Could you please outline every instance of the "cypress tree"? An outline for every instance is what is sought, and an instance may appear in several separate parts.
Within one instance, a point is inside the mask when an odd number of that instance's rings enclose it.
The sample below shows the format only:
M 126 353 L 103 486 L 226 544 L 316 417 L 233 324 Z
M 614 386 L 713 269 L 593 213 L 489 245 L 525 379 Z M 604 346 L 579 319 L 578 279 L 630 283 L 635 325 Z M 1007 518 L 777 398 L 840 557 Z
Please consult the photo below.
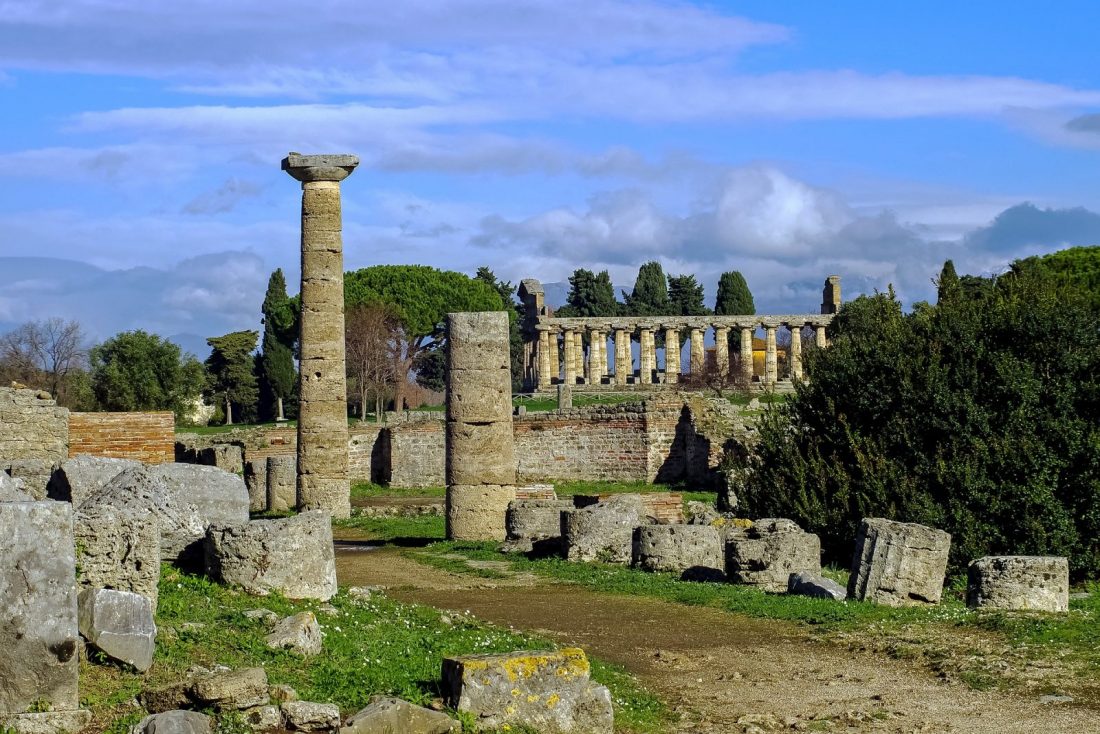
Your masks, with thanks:
M 743 275 L 738 271 L 729 271 L 721 274 L 718 285 L 714 313 L 718 315 L 754 315 L 756 311 L 752 294 Z
M 210 394 L 224 401 L 227 425 L 233 424 L 233 407 L 238 407 L 238 417 L 245 422 L 255 418 L 258 395 L 257 379 L 254 370 L 255 361 L 252 355 L 256 345 L 258 333 L 252 329 L 209 338 L 207 342 L 213 350 L 205 364 L 210 377 Z
M 952 259 L 947 259 L 944 264 L 937 280 L 937 303 L 945 303 L 961 293 L 962 288 L 959 276 L 957 275 Z
M 694 275 L 668 276 L 668 296 L 671 306 L 670 314 L 690 316 L 708 315 L 710 312 L 704 304 L 704 294 L 702 285 L 697 282 Z
M 624 315 L 639 316 L 652 316 L 669 315 L 672 307 L 669 298 L 667 282 L 663 269 L 660 263 L 655 260 L 641 265 L 632 293 L 622 292 L 625 300 Z
M 580 317 L 611 316 L 618 314 L 621 305 L 615 299 L 614 289 L 609 274 L 606 270 L 596 274 L 586 269 L 578 269 L 569 277 L 570 289 L 566 305 L 557 311 L 559 316 Z
M 293 396 L 296 386 L 296 373 L 294 363 L 294 348 L 297 338 L 297 314 L 292 301 L 287 295 L 285 278 L 280 268 L 271 274 L 262 308 L 264 327 L 261 352 L 257 371 L 260 377 L 260 410 L 263 418 L 271 420 L 284 416 L 285 403 Z

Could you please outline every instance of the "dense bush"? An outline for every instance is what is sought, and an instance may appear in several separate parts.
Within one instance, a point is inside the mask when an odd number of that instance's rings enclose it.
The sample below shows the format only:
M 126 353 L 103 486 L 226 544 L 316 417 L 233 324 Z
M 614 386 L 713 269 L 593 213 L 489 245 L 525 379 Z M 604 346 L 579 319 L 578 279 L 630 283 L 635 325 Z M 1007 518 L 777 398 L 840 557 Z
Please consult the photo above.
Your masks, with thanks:
M 980 284 L 970 277 L 963 288 L 949 288 L 937 306 L 922 304 L 906 315 L 892 293 L 859 298 L 843 307 L 830 328 L 831 348 L 806 354 L 807 383 L 801 384 L 791 401 L 762 420 L 758 453 L 743 468 L 742 504 L 754 516 L 789 516 L 820 535 L 831 560 L 847 564 L 858 521 L 865 516 L 880 516 L 937 526 L 953 534 L 952 561 L 954 569 L 985 553 L 1068 555 L 1075 575 L 1100 576 L 1100 328 L 1093 296 L 1036 268 L 1025 268 Z

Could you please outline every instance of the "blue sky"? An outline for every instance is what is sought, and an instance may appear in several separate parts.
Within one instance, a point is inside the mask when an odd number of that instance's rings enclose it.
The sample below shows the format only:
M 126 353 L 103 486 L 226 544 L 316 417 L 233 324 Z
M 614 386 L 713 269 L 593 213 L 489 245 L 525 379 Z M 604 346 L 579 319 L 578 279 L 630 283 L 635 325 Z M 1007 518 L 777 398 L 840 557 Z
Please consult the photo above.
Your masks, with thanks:
M 201 337 L 257 325 L 266 276 L 277 266 L 297 278 L 298 186 L 278 168 L 286 151 L 358 153 L 363 165 L 344 183 L 346 267 L 352 269 L 378 263 L 423 263 L 470 272 L 485 263 L 506 279 L 564 280 L 574 268 L 609 269 L 616 283 L 631 283 L 639 263 L 657 257 L 670 273 L 694 272 L 711 293 L 722 270 L 744 271 L 762 311 L 813 311 L 826 274 L 841 274 L 847 296 L 892 284 L 907 302 L 929 297 L 942 260 L 952 256 L 961 272 L 994 273 L 1018 256 L 1100 241 L 1100 80 L 1094 40 L 1100 9 L 1095 3 L 662 2 L 657 0 L 472 0 L 365 3 L 354 0 L 260 0 L 153 3 L 124 0 L 0 0 L 0 163 L 5 173 L 0 209 L 0 328 L 51 315 L 80 319 L 94 338 L 133 328 Z

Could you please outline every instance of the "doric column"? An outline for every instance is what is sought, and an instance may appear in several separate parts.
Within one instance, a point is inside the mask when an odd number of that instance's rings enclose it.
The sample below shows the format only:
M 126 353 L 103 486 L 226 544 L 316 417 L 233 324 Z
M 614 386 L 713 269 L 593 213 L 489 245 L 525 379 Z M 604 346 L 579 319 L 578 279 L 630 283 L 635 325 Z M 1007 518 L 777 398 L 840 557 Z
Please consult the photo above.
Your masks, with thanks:
M 575 355 L 576 343 L 572 329 L 564 329 L 562 333 L 563 351 L 563 383 L 571 386 L 576 384 L 576 357 Z
M 641 328 L 639 332 L 640 354 L 640 382 L 643 384 L 651 384 L 653 380 L 653 372 L 655 368 L 655 361 L 654 356 L 655 352 L 653 331 L 649 328 Z
M 627 385 L 629 377 L 633 374 L 633 366 L 630 345 L 630 336 L 628 330 L 621 328 L 616 328 L 614 332 L 615 354 L 615 366 L 614 381 L 616 385 Z
M 802 364 L 801 333 L 803 324 L 793 323 L 788 325 L 791 335 L 791 341 L 789 357 L 790 365 L 790 375 L 791 379 L 802 379 L 803 375 Z
M 504 312 L 447 314 L 446 425 L 446 536 L 452 540 L 503 540 L 506 534 L 505 515 L 509 503 L 515 499 L 516 472 L 513 435 L 508 319 Z
M 766 336 L 765 339 L 765 368 L 764 383 L 772 385 L 778 381 L 777 343 L 776 338 L 777 327 L 772 325 L 765 325 Z
M 678 328 L 666 328 L 665 333 L 665 382 L 669 384 L 678 384 L 681 371 L 681 354 L 680 333 Z
M 348 471 L 348 438 L 345 357 L 344 297 L 340 182 L 353 172 L 359 161 L 354 155 L 303 155 L 292 153 L 282 161 L 282 169 L 302 184 L 301 231 L 301 290 L 299 402 L 297 455 L 296 504 L 299 510 L 323 509 L 339 519 L 350 516 L 350 485 Z
M 724 379 L 729 373 L 729 327 L 717 326 L 715 329 L 715 348 L 716 368 L 719 375 Z
M 574 344 L 575 368 L 574 366 L 576 376 L 583 378 L 585 374 L 585 358 L 583 338 L 583 329 L 578 329 L 573 332 Z
M 603 332 L 598 329 L 593 329 L 589 331 L 590 349 L 590 369 L 591 373 L 590 378 L 592 384 L 598 385 L 602 384 L 602 380 L 607 371 L 606 364 L 606 338 Z
M 827 347 L 826 328 L 824 325 L 814 325 L 815 333 L 815 342 L 817 347 L 822 348 Z
M 539 390 L 545 390 L 550 388 L 551 384 L 550 333 L 546 330 L 538 331 L 537 361 L 538 369 L 537 382 Z M 556 366 L 558 360 L 554 359 L 554 365 Z
M 693 376 L 701 375 L 704 369 L 704 361 L 705 357 L 703 331 L 697 328 L 691 328 L 690 333 L 690 371 Z
M 742 327 L 740 330 L 740 353 L 741 369 L 743 378 L 747 384 L 752 382 L 754 374 L 754 365 L 753 342 L 754 329 L 750 327 Z

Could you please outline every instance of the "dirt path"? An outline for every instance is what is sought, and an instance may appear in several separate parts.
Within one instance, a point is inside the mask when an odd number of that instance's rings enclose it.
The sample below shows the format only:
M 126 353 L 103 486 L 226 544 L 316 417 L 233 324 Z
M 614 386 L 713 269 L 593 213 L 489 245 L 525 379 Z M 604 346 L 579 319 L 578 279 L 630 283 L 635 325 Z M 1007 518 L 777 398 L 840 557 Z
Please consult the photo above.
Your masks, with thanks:
M 447 609 L 468 610 L 483 620 L 545 634 L 627 668 L 685 717 L 675 732 L 746 732 L 795 731 L 1010 734 L 1099 732 L 1100 718 L 1095 711 L 1070 704 L 1042 704 L 1037 697 L 978 692 L 956 684 L 945 684 L 917 665 L 868 653 L 851 652 L 821 641 L 793 624 L 747 618 L 712 609 L 683 606 L 646 598 L 604 594 L 528 576 L 498 580 L 450 573 L 417 563 L 392 548 L 368 551 L 338 546 L 337 566 L 341 584 L 385 586 L 392 597 Z

